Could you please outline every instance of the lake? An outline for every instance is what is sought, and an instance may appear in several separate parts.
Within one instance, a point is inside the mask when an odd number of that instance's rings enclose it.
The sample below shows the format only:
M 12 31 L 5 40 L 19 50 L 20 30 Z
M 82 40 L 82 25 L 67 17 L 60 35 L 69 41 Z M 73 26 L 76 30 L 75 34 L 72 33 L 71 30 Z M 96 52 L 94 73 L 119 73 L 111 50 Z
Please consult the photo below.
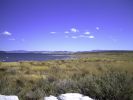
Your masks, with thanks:
M 55 60 L 59 60 L 70 59 L 71 57 L 71 55 L 67 54 L 49 54 L 35 53 L 0 53 L 0 61 L 3 62 L 9 62 L 24 61 L 40 61 Z

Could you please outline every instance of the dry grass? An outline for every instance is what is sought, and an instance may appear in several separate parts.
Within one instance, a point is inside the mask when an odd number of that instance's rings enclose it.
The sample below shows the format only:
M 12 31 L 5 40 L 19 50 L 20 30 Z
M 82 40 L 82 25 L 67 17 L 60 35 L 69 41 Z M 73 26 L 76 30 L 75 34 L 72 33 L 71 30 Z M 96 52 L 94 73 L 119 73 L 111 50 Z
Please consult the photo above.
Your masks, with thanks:
M 26 96 L 26 94 L 30 91 L 31 91 L 36 94 L 36 97 L 39 98 L 42 96 L 51 94 L 58 95 L 59 93 L 72 92 L 77 92 L 82 93 L 86 95 L 88 95 L 96 99 L 115 100 L 120 100 L 119 98 L 117 99 L 112 98 L 107 94 L 111 92 L 105 93 L 106 92 L 102 90 L 102 88 L 106 88 L 108 92 L 110 88 L 107 84 L 111 83 L 117 85 L 116 84 L 110 82 L 112 81 L 107 78 L 113 79 L 111 80 L 116 79 L 119 83 L 120 82 L 119 78 L 119 73 L 127 80 L 122 83 L 126 84 L 126 82 L 133 82 L 132 77 L 130 80 L 129 75 L 133 76 L 133 53 L 84 53 L 82 54 L 78 54 L 72 55 L 77 58 L 73 60 L 55 60 L 57 61 L 35 62 L 0 62 L 0 93 L 3 94 L 14 94 L 19 96 L 21 100 L 25 100 Z M 106 82 L 105 87 L 100 86 L 97 82 L 100 78 L 101 82 Z M 112 75 L 115 71 L 115 76 L 109 76 L 106 72 L 110 73 L 109 69 L 113 69 Z M 92 86 L 92 84 L 85 85 L 87 81 L 87 83 L 89 82 L 93 83 L 98 87 Z M 133 87 L 133 86 L 130 86 L 131 89 L 129 89 L 132 93 Z M 123 93 L 127 94 L 121 90 L 117 92 Z M 114 91 L 114 90 L 110 93 L 116 92 L 118 91 Z M 132 100 L 131 96 L 128 100 Z M 105 80 L 102 79 L 104 76 Z M 128 97 L 131 94 L 129 93 Z M 126 86 L 124 87 L 126 90 Z M 128 92 L 130 91 L 124 90 Z M 124 73 L 127 72 L 128 74 Z M 122 84 L 117 83 L 120 85 Z M 92 93 L 87 93 L 90 92 Z M 118 96 L 120 95 L 119 93 Z M 99 97 L 101 96 L 102 98 Z M 122 99 L 125 100 L 127 99 Z

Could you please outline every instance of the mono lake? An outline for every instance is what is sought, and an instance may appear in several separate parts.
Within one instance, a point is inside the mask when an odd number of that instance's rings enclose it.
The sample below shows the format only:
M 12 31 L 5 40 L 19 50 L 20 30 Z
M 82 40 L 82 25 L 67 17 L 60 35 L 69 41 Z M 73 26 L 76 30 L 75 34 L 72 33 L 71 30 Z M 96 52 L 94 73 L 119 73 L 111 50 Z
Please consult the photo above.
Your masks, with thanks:
M 23 61 L 40 61 L 55 60 L 59 60 L 70 59 L 71 57 L 71 55 L 67 54 L 49 54 L 35 53 L 0 53 L 0 61 L 3 62 L 8 62 Z

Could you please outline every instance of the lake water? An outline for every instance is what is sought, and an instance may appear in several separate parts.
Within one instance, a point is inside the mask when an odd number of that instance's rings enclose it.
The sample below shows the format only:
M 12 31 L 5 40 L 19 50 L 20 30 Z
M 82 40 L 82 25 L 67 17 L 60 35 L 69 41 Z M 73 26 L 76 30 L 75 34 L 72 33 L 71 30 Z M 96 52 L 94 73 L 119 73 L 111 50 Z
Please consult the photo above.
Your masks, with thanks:
M 71 55 L 67 54 L 46 54 L 32 53 L 0 53 L 0 61 L 3 62 L 8 62 L 23 61 L 40 61 L 55 60 L 60 60 L 67 59 L 71 58 Z

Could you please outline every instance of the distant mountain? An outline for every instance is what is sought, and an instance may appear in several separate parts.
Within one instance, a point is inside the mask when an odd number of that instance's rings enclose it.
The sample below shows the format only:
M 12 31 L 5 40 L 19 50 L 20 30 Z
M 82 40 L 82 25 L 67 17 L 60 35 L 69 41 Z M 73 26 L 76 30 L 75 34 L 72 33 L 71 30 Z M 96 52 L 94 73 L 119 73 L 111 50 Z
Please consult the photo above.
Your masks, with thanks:
M 72 54 L 74 52 L 68 51 L 32 51 L 18 50 L 15 50 L 11 51 L 6 51 L 6 53 L 36 53 L 49 54 Z
M 92 52 L 133 52 L 133 50 L 92 50 Z
M 29 53 L 29 51 L 21 50 L 15 50 L 11 51 L 5 51 L 8 53 Z
M 126 53 L 133 52 L 133 50 L 92 50 L 90 51 L 81 51 L 75 52 L 76 54 L 81 53 L 85 54 L 88 53 L 124 53 L 128 52 Z
M 79 51 L 75 52 L 69 51 L 33 51 L 19 50 L 15 50 L 11 51 L 0 51 L 0 53 L 36 53 L 49 54 L 68 54 L 81 53 L 89 53 L 98 52 L 96 53 L 101 52 L 133 52 L 133 50 L 99 50 L 85 51 Z
M 0 51 L 0 53 L 7 53 L 4 51 Z

